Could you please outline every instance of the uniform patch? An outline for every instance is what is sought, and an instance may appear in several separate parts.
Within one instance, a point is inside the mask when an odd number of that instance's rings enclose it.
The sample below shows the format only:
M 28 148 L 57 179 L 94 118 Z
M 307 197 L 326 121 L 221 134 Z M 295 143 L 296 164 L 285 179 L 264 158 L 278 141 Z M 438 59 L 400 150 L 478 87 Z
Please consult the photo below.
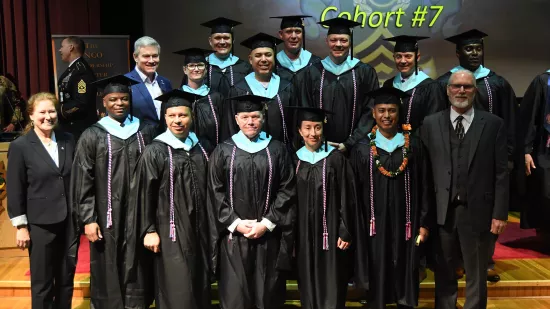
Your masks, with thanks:
M 86 93 L 86 82 L 85 84 L 84 80 L 80 80 L 80 82 L 78 84 L 78 93 L 82 94 Z

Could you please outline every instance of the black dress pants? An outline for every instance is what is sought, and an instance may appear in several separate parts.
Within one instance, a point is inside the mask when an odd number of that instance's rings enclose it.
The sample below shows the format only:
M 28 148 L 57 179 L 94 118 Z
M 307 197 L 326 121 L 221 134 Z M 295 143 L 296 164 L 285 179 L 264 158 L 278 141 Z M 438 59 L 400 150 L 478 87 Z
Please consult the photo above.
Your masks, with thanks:
M 486 278 L 487 274 L 488 248 L 493 237 L 489 230 L 481 232 L 473 232 L 471 226 L 467 207 L 460 205 L 455 207 L 449 206 L 445 225 L 438 227 L 437 252 L 437 263 L 435 275 L 435 280 L 436 298 L 435 296 L 436 309 L 455 309 L 457 300 L 458 284 L 456 277 L 455 270 L 456 260 L 459 253 L 462 253 L 466 274 L 466 281 L 465 302 L 464 309 L 484 309 L 487 305 L 487 287 Z
M 30 224 L 28 226 L 31 241 L 29 249 L 31 278 L 32 309 L 70 309 L 71 307 L 73 292 L 73 283 L 75 270 L 74 263 L 69 263 L 68 250 L 68 227 L 66 221 L 60 223 L 44 225 Z

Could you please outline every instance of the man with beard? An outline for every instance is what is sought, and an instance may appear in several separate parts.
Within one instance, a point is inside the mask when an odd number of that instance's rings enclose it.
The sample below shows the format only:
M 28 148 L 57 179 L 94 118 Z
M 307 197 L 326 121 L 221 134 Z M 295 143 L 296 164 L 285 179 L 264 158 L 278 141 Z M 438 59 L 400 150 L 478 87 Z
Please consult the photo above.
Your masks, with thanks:
M 360 221 L 369 226 L 368 234 L 358 234 L 356 249 L 367 248 L 357 254 L 358 264 L 368 269 L 368 307 L 372 309 L 382 309 L 387 304 L 397 303 L 397 308 L 412 308 L 417 306 L 419 291 L 419 245 L 426 241 L 433 220 L 434 210 L 430 202 L 430 195 L 433 191 L 428 181 L 429 173 L 426 154 L 421 141 L 416 135 L 411 134 L 411 124 L 400 124 L 400 113 L 405 110 L 402 100 L 407 94 L 393 87 L 382 87 L 368 94 L 373 98 L 372 112 L 376 125 L 365 139 L 356 144 L 351 153 L 350 160 L 356 175 L 360 206 L 364 213 Z M 365 278 L 360 277 L 361 286 L 366 287 Z
M 160 55 L 161 49 L 159 43 L 151 37 L 145 36 L 135 41 L 133 58 L 136 63 L 135 69 L 124 75 L 139 82 L 131 88 L 132 92 L 132 100 L 135 116 L 145 123 L 158 126 L 161 115 L 161 102 L 153 99 L 163 94 L 169 92 L 172 88 L 170 81 L 166 78 L 161 76 L 156 72 L 160 62 Z
M 208 154 L 211 148 L 208 142 L 199 138 L 191 129 L 193 125 L 192 107 L 195 103 L 195 94 L 174 90 L 156 99 L 163 101 L 163 113 L 167 128 L 166 132 L 156 137 L 151 144 L 147 146 L 137 165 L 135 176 L 132 185 L 132 202 L 129 207 L 135 207 L 133 225 L 127 228 L 134 230 L 132 240 L 128 240 L 128 252 L 138 252 L 143 246 L 154 253 L 153 265 L 143 265 L 154 270 L 155 294 L 155 305 L 159 308 L 210 309 L 210 290 L 208 252 L 208 230 L 206 210 L 206 184 Z M 128 254 L 126 270 L 137 270 L 140 266 L 139 255 Z
M 233 98 L 236 112 L 235 119 L 238 124 L 240 131 L 229 139 L 219 144 L 210 157 L 208 172 L 208 206 L 210 237 L 212 269 L 219 269 L 218 290 L 222 309 L 280 308 L 285 301 L 286 283 L 286 274 L 291 268 L 296 197 L 294 171 L 291 157 L 284 144 L 268 136 L 262 129 L 265 107 L 261 101 L 265 98 L 252 95 Z
M 484 66 L 484 49 L 483 38 L 488 35 L 476 29 L 473 29 L 446 39 L 448 41 L 456 44 L 456 55 L 459 60 L 460 65 L 438 78 L 438 81 L 445 85 L 448 83 L 449 78 L 452 73 L 462 69 L 466 69 L 472 72 L 476 79 L 477 94 L 475 96 L 474 106 L 478 109 L 486 111 L 498 116 L 504 120 L 507 133 L 508 168 L 510 172 L 513 168 L 516 154 L 516 114 L 519 112 L 515 94 L 510 84 L 502 77 Z M 495 263 L 492 258 L 495 248 L 497 237 L 494 237 L 494 240 L 489 247 L 489 255 L 487 281 L 496 282 L 500 280 L 499 276 L 494 270 Z
M 407 93 L 403 99 L 402 114 L 400 115 L 402 123 L 411 125 L 413 133 L 422 125 L 423 120 L 426 116 L 442 110 L 446 108 L 448 104 L 448 99 L 442 86 L 423 72 L 418 70 L 418 62 L 420 58 L 420 53 L 418 47 L 418 41 L 428 38 L 422 37 L 402 35 L 390 38 L 384 40 L 395 42 L 394 53 L 393 55 L 396 67 L 399 72 L 396 76 L 384 82 L 384 87 L 393 87 Z
M 550 216 L 550 187 L 546 184 L 550 184 L 550 90 L 550 69 L 534 78 L 524 95 L 520 106 L 521 112 L 521 132 L 525 135 L 524 142 L 525 172 L 527 176 L 527 200 L 521 213 L 521 228 L 536 228 L 546 236 L 550 235 L 550 228 L 547 221 Z
M 96 80 L 95 75 L 87 62 L 83 57 L 85 50 L 85 44 L 83 40 L 78 37 L 73 36 L 69 36 L 62 41 L 59 51 L 62 61 L 69 63 L 69 66 L 63 74 L 59 77 L 58 85 L 59 103 L 60 101 L 59 114 L 59 125 L 61 129 L 74 135 L 77 142 L 83 131 L 97 121 L 96 104 L 96 88 L 91 83 Z
M 292 120 L 286 108 L 293 105 L 293 88 L 290 81 L 281 78 L 274 73 L 275 65 L 275 58 L 276 46 L 283 41 L 264 33 L 259 33 L 240 43 L 251 50 L 249 56 L 249 61 L 254 71 L 247 75 L 245 79 L 235 85 L 231 92 L 232 97 L 248 94 L 252 94 L 262 97 L 267 106 L 265 113 L 265 121 L 264 132 L 275 139 L 290 147 L 292 144 L 294 136 L 292 128 Z M 230 132 L 235 135 L 238 131 L 238 128 L 233 120 L 233 126 Z M 237 113 L 232 112 L 233 116 Z
M 184 86 L 182 85 L 181 90 L 188 93 L 196 95 L 197 101 L 192 105 L 194 115 L 193 124 L 193 131 L 200 139 L 206 139 L 214 148 L 220 141 L 220 131 L 221 127 L 220 122 L 224 99 L 221 94 L 212 90 L 206 83 L 206 76 L 208 65 L 205 56 L 213 51 L 206 50 L 199 48 L 189 48 L 175 53 L 185 56 L 183 70 L 186 77 Z
M 294 83 L 297 87 L 298 97 L 302 106 L 321 108 L 336 113 L 328 116 L 328 122 L 325 128 L 325 136 L 331 145 L 342 151 L 349 149 L 359 140 L 363 137 L 372 126 L 372 119 L 369 115 L 368 98 L 365 94 L 380 87 L 375 70 L 370 65 L 361 63 L 359 59 L 353 59 L 353 39 L 352 28 L 362 24 L 343 18 L 335 18 L 318 23 L 329 27 L 326 41 L 331 53 L 323 60 L 310 66 L 300 78 L 296 78 Z
M 301 307 L 311 309 L 323 309 L 344 308 L 349 280 L 353 270 L 350 247 L 355 244 L 354 240 L 357 236 L 357 228 L 361 228 L 364 223 L 357 220 L 360 216 L 357 207 L 354 176 L 351 166 L 343 154 L 327 144 L 323 137 L 323 128 L 327 112 L 321 109 L 296 107 L 298 122 L 298 131 L 305 145 L 296 152 L 297 160 L 296 174 L 298 203 L 298 215 L 296 251 L 298 263 L 298 280 L 300 292 Z M 360 272 L 356 268 L 354 273 Z
M 201 25 L 211 29 L 211 34 L 208 39 L 211 47 L 215 52 L 210 54 L 207 59 L 209 64 L 208 71 L 208 80 L 209 86 L 213 91 L 221 93 L 223 97 L 228 97 L 231 88 L 243 79 L 247 74 L 251 72 L 251 68 L 248 62 L 240 59 L 233 54 L 234 34 L 232 29 L 242 23 L 222 17 L 217 18 L 201 24 Z M 233 124 L 233 114 L 230 115 Z
M 427 150 L 430 161 L 437 207 L 437 226 L 436 255 L 437 259 L 435 275 L 435 307 L 441 309 L 454 309 L 456 305 L 458 285 L 455 270 L 455 260 L 460 252 L 463 256 L 466 273 L 465 309 L 473 309 L 486 308 L 487 304 L 487 262 L 489 255 L 487 248 L 491 243 L 494 235 L 501 234 L 505 229 L 508 216 L 509 190 L 509 179 L 507 167 L 506 136 L 505 122 L 500 118 L 488 112 L 473 107 L 476 91 L 476 79 L 473 73 L 467 70 L 459 70 L 450 75 L 447 92 L 452 107 L 425 118 L 420 134 Z
M 132 114 L 132 105 L 130 91 L 130 85 L 136 85 L 136 81 L 125 76 L 119 75 L 94 82 L 103 90 L 103 103 L 108 115 L 84 131 L 77 145 L 72 169 L 71 182 L 72 208 L 79 221 L 78 227 L 84 225 L 84 231 L 90 243 L 91 279 L 91 304 L 93 308 L 116 309 L 124 308 L 125 302 L 130 308 L 133 303 L 133 297 L 143 298 L 143 290 L 138 281 L 126 291 L 123 283 L 124 257 L 126 246 L 127 217 L 133 217 L 132 213 L 127 213 L 127 205 L 129 198 L 130 185 L 138 158 L 155 136 L 156 128 L 143 122 Z
M 305 32 L 304 19 L 312 16 L 304 15 L 293 15 L 291 16 L 286 16 L 270 17 L 281 19 L 279 37 L 284 43 L 284 49 L 276 54 L 277 64 L 276 73 L 282 78 L 293 82 L 294 77 L 302 74 L 308 66 L 321 60 L 318 56 L 313 55 L 305 49 L 305 43 L 306 37 Z

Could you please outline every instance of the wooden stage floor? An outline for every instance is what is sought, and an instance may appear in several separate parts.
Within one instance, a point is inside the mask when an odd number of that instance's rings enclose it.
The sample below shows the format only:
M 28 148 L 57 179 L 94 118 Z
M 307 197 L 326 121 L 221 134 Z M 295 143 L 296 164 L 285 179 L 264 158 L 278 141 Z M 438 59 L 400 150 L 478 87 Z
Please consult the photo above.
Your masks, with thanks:
M 496 269 L 502 280 L 497 283 L 488 283 L 488 293 L 489 299 L 488 308 L 501 309 L 550 309 L 550 258 L 528 258 L 524 259 L 504 259 L 496 261 Z M 18 309 L 31 308 L 30 295 L 30 277 L 25 275 L 29 268 L 29 262 L 27 253 L 16 250 L 0 250 L 0 309 Z M 73 308 L 86 309 L 90 307 L 89 302 L 89 274 L 75 274 L 75 286 L 73 302 Z M 433 308 L 434 288 L 433 273 L 428 270 L 428 276 L 420 285 L 420 293 L 419 308 Z M 284 309 L 299 308 L 299 296 L 296 281 L 287 281 L 287 296 L 288 302 Z M 348 295 L 348 300 L 356 300 L 361 296 L 356 290 L 350 289 Z M 459 298 L 464 296 L 465 282 L 463 278 L 459 283 Z M 351 308 L 363 307 L 359 302 L 349 301 L 346 307 Z M 519 221 L 517 216 L 511 215 L 508 222 L 515 222 Z M 464 299 L 460 298 L 458 307 L 462 309 Z M 217 295 L 216 286 L 214 285 L 212 294 Z
M 502 280 L 494 284 L 488 284 L 490 301 L 488 308 L 509 309 L 517 308 L 522 309 L 550 309 L 550 259 L 526 259 L 522 260 L 505 260 L 497 261 L 496 268 Z M 30 285 L 29 276 L 24 275 L 29 268 L 28 257 L 5 257 L 0 259 L 0 309 L 30 308 Z M 89 308 L 89 274 L 76 274 L 75 279 L 75 288 L 73 308 Z M 433 300 L 434 290 L 433 273 L 429 272 L 428 278 L 421 283 L 421 292 L 419 308 L 433 308 Z M 289 296 L 294 295 L 297 287 L 295 282 L 288 281 Z M 299 302 L 289 300 L 287 309 L 299 307 Z M 354 308 L 363 306 L 357 302 L 349 302 L 347 307 Z M 464 280 L 459 280 L 460 293 L 463 293 Z M 459 304 L 463 305 L 463 300 L 459 300 Z

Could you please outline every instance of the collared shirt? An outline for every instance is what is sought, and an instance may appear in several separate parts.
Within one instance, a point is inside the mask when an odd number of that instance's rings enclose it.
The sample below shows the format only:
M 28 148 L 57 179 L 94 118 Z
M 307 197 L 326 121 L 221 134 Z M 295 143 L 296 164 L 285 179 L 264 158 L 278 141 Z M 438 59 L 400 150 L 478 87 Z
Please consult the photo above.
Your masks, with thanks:
M 55 134 L 53 131 L 51 137 L 51 142 L 48 144 L 44 143 L 41 139 L 42 144 L 45 148 L 48 153 L 51 157 L 56 165 L 57 166 L 59 167 L 59 157 L 57 143 L 56 139 Z
M 144 73 L 139 70 L 137 66 L 136 66 L 135 70 L 136 70 L 140 77 L 142 82 L 144 83 L 150 95 L 153 100 L 155 107 L 157 113 L 158 119 L 160 119 L 161 107 L 161 101 L 155 100 L 154 99 L 158 97 L 163 94 L 161 89 L 157 80 L 158 73 L 156 72 L 155 71 L 154 79 L 151 81 Z
M 458 114 L 460 113 L 456 112 L 452 107 L 450 113 L 450 119 L 454 130 L 456 127 L 456 123 L 457 125 L 456 118 L 460 115 L 462 115 L 464 119 L 462 120 L 462 124 L 464 128 L 464 134 L 466 134 L 474 118 L 474 108 L 472 107 L 467 111 L 463 114 Z
M 69 67 L 74 64 L 77 60 L 81 58 L 82 57 L 77 57 L 77 58 L 70 62 Z

